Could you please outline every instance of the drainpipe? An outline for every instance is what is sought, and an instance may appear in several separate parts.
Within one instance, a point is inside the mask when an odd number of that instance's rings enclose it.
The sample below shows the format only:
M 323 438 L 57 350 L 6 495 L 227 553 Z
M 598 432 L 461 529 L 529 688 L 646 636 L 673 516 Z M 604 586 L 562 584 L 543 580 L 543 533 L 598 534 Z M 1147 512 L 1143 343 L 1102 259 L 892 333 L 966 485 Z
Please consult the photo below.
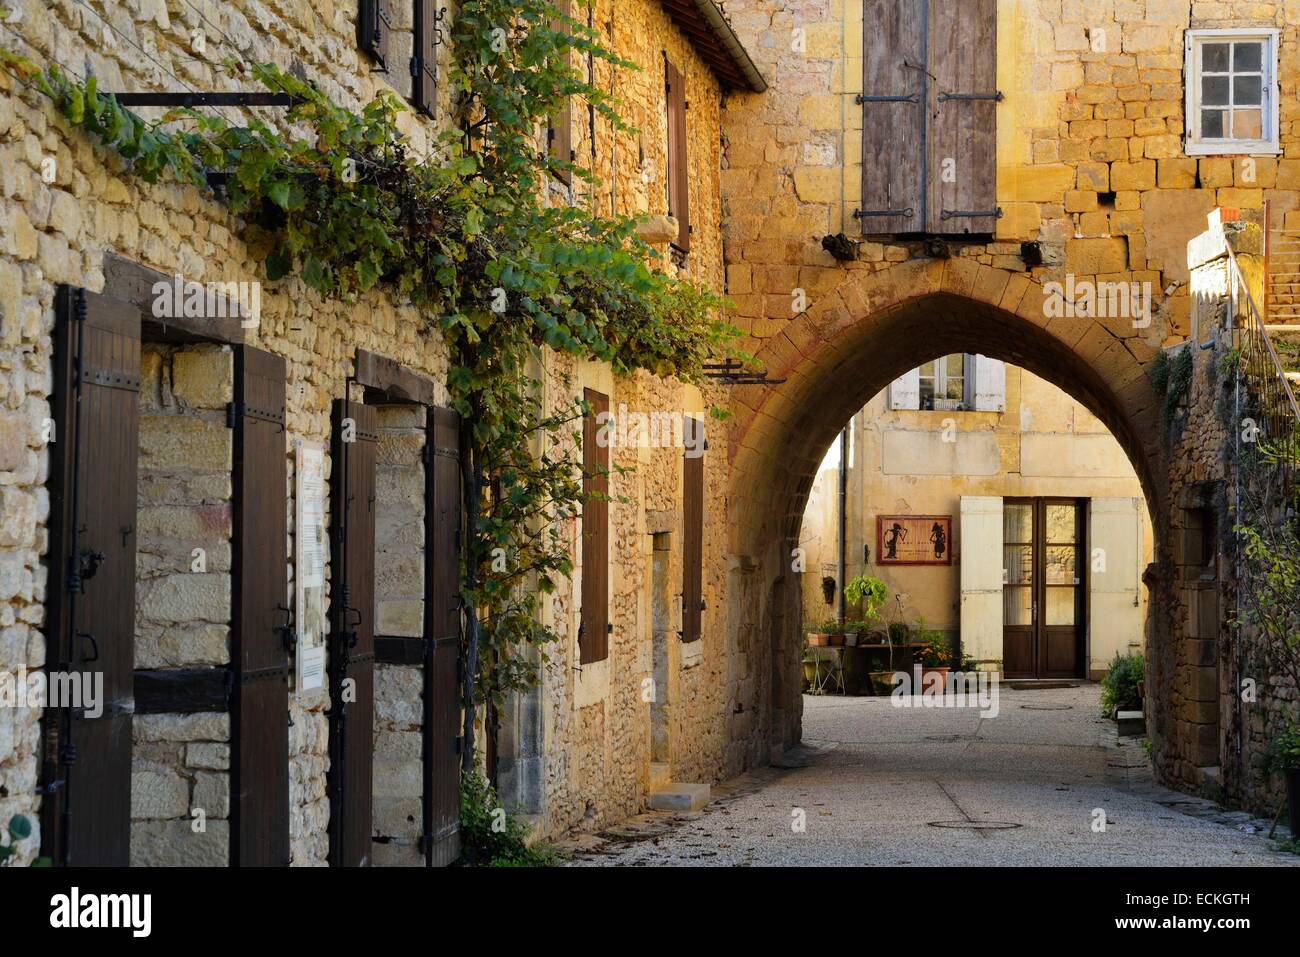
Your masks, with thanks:
M 841 447 L 840 453 L 838 493 L 838 574 L 839 586 L 837 618 L 842 628 L 846 619 L 846 602 L 845 597 L 847 534 L 847 517 L 846 513 L 847 497 L 849 427 L 846 425 L 840 436 Z

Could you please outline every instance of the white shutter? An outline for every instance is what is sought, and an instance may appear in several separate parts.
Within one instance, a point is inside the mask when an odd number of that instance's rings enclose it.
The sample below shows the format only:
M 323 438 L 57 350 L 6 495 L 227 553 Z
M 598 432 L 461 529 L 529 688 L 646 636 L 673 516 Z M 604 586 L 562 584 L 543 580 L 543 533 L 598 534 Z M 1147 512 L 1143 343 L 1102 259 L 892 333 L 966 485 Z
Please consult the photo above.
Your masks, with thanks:
M 920 383 L 919 368 L 912 370 L 892 383 L 889 390 L 889 407 L 894 410 L 920 410 Z
M 1089 563 L 1089 655 L 1091 672 L 1105 671 L 1116 653 L 1126 654 L 1143 643 L 1145 616 L 1142 606 L 1142 587 L 1141 576 L 1145 554 L 1145 535 L 1142 500 L 1138 498 L 1093 498 L 1089 504 L 1089 555 L 1084 557 Z
M 980 661 L 1001 661 L 1003 657 L 1003 501 L 1002 497 L 962 496 L 960 522 L 960 638 L 964 652 Z
M 974 410 L 979 411 L 1004 412 L 1006 407 L 1005 366 L 1003 361 L 976 354 L 973 358 L 974 372 Z

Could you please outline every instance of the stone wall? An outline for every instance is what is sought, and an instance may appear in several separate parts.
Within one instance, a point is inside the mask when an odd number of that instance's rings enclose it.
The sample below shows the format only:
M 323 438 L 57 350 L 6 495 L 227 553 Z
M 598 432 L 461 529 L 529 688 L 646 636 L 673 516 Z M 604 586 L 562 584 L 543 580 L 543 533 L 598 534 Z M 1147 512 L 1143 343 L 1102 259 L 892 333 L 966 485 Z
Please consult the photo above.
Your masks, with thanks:
M 378 409 L 379 442 L 376 487 L 376 635 L 420 639 L 424 634 L 425 469 L 421 457 L 425 443 L 425 409 L 415 406 L 383 406 Z M 418 844 L 422 831 L 422 786 L 423 668 L 415 665 L 375 664 L 374 761 L 373 804 L 376 866 L 423 866 Z
M 343 396 L 358 347 L 395 359 L 435 383 L 435 401 L 445 403 L 446 352 L 417 308 L 379 288 L 349 303 L 322 299 L 293 279 L 269 285 L 238 237 L 240 226 L 215 194 L 168 181 L 149 186 L 85 134 L 71 129 L 40 95 L 20 87 L 0 74 L 0 388 L 0 668 L 43 667 L 48 448 L 55 289 L 62 282 L 105 293 L 104 258 L 107 252 L 192 281 L 263 281 L 261 318 L 245 341 L 287 359 L 286 481 L 292 504 L 294 442 L 329 443 L 331 401 Z M 404 92 L 403 70 L 378 73 L 355 46 L 355 4 L 256 3 L 201 4 L 206 20 L 182 0 L 16 0 L 19 53 L 98 77 L 100 90 L 242 89 L 249 81 L 224 74 L 223 60 L 271 62 L 311 78 L 340 103 L 358 108 L 390 83 Z M 532 763 L 533 799 L 549 832 L 587 821 L 612 821 L 642 808 L 648 777 L 649 705 L 641 699 L 640 677 L 649 673 L 648 554 L 643 502 L 680 511 L 680 449 L 615 457 L 645 467 L 618 487 L 633 500 L 611 509 L 618 594 L 610 604 L 616 625 L 607 694 L 598 705 L 575 706 L 568 648 L 548 666 L 546 687 L 511 706 L 532 723 L 504 735 L 525 745 L 502 760 Z M 615 131 L 602 121 L 591 131 L 585 108 L 574 108 L 575 147 L 584 158 L 595 141 L 598 186 L 553 191 L 554 198 L 608 212 L 666 212 L 666 129 L 662 59 L 665 52 L 684 70 L 688 83 L 693 241 L 681 271 L 718 290 L 722 283 L 719 110 L 723 99 L 718 82 L 658 3 L 648 0 L 599 0 L 593 15 L 598 28 L 640 71 L 596 66 L 597 81 L 623 99 L 638 135 Z M 327 692 L 309 691 L 290 695 L 290 837 L 294 865 L 323 865 L 327 855 Z M 679 737 L 683 773 L 702 780 L 719 777 L 727 730 L 721 718 L 733 688 L 725 676 L 726 619 L 710 611 L 700 658 L 683 671 Z M 187 806 L 209 804 L 208 837 L 217 840 L 219 799 L 198 793 L 199 776 L 225 771 L 203 754 L 228 743 L 228 721 L 145 716 L 137 721 L 137 752 L 185 783 Z M 39 812 L 35 789 L 39 712 L 7 709 L 0 716 L 0 815 Z M 216 662 L 222 620 L 154 623 L 138 664 L 158 668 Z M 720 428 L 713 437 L 708 479 L 710 518 L 706 535 L 706 594 L 710 609 L 723 609 L 726 437 Z M 681 410 L 687 393 L 675 383 L 640 375 L 621 381 L 612 398 L 646 409 Z M 412 675 L 382 676 L 378 706 L 394 735 L 411 733 Z M 158 858 L 167 834 L 179 831 L 180 788 L 168 777 L 157 836 L 140 849 L 141 860 Z M 198 586 L 192 577 L 172 582 L 150 579 L 141 606 L 182 598 Z M 399 120 L 418 154 L 427 150 L 439 124 L 408 112 Z M 396 55 L 403 58 L 411 4 L 396 4 Z M 228 449 L 229 433 L 223 427 L 200 455 Z M 555 601 L 568 617 L 575 613 L 567 588 Z M 31 860 L 40 834 L 24 844 L 20 860 Z M 53 182 L 42 180 L 43 160 L 55 159 Z M 442 45 L 438 75 L 445 78 L 448 48 Z M 206 36 L 204 53 L 193 48 L 194 31 Z M 695 397 L 697 411 L 720 396 Z M 199 416 L 176 416 L 196 430 Z M 392 752 L 408 767 L 405 745 Z M 292 522 L 285 560 L 293 556 Z
M 228 665 L 231 613 L 232 433 L 226 424 L 226 404 L 233 399 L 233 351 L 218 345 L 170 346 L 144 343 L 141 352 L 136 593 L 135 669 L 219 668 Z M 141 715 L 135 719 L 131 788 L 131 860 L 133 865 L 226 864 L 228 856 L 230 746 L 225 716 Z

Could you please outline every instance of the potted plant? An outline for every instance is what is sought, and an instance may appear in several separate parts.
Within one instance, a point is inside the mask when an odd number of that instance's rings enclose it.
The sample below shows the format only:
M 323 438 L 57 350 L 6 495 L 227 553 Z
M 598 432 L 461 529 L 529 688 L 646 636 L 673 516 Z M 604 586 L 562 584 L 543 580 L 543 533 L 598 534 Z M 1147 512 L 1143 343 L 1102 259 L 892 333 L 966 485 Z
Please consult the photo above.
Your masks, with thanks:
M 940 675 L 940 688 L 946 686 L 952 654 L 946 634 L 938 630 L 925 628 L 923 620 L 918 620 L 917 637 L 921 644 L 916 653 L 916 657 L 922 668 L 922 687 L 926 687 L 926 678 L 934 672 Z
M 1284 727 L 1270 742 L 1265 754 L 1265 771 L 1280 773 L 1284 780 L 1289 811 L 1289 824 L 1293 840 L 1300 840 L 1300 726 L 1288 715 L 1284 720 Z
M 814 647 L 839 646 L 844 644 L 844 627 L 835 619 L 828 619 L 814 625 L 813 630 L 808 633 L 807 638 L 808 644 Z
M 1141 710 L 1142 698 L 1139 692 L 1139 685 L 1144 679 L 1145 660 L 1143 655 L 1138 653 L 1123 655 L 1117 652 L 1101 684 L 1102 690 L 1100 702 L 1103 717 L 1115 718 L 1119 711 L 1132 711 Z
M 882 580 L 869 576 L 858 576 L 849 582 L 845 588 L 844 596 L 847 601 L 856 606 L 860 606 L 861 616 L 860 624 L 867 625 L 878 618 L 881 610 L 888 598 L 888 588 Z

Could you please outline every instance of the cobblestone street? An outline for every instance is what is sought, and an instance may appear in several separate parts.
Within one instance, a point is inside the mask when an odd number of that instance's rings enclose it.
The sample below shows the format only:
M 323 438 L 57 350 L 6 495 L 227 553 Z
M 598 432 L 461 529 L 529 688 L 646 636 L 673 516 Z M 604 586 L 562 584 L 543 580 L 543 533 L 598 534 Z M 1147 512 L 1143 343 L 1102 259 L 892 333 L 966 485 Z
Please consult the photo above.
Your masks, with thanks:
M 604 833 L 600 842 L 584 839 L 574 843 L 576 865 L 948 865 L 960 867 L 1010 865 L 1186 866 L 1193 865 L 1300 865 L 1300 858 L 1278 852 L 1265 835 L 1271 824 L 1153 784 L 1145 749 L 1138 738 L 1117 739 L 1113 723 L 1098 717 L 1096 684 L 1069 689 L 1001 692 L 997 717 L 982 717 L 976 710 L 898 709 L 882 698 L 805 697 L 804 748 L 790 763 L 806 762 L 808 766 L 760 770 L 714 789 L 714 801 L 705 811 L 692 814 L 648 814 Z M 1092 829 L 1099 809 L 1106 815 L 1105 832 Z M 807 827 L 803 834 L 794 830 L 801 810 Z

